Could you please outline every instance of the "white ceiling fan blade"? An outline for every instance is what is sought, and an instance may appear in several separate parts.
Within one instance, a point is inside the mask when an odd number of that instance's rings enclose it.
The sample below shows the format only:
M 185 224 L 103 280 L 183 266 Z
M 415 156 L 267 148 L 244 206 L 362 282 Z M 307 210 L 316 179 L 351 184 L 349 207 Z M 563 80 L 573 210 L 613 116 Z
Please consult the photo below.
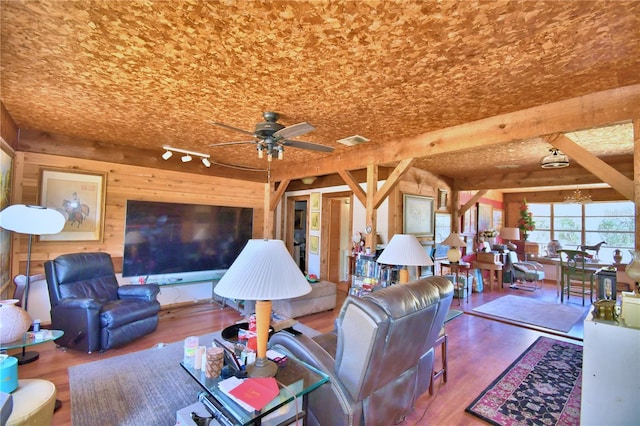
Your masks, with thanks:
M 281 140 L 278 142 L 286 147 L 290 147 L 304 149 L 325 152 L 333 152 L 334 148 L 323 145 L 308 142 L 293 140 Z
M 226 129 L 235 131 L 239 132 L 253 136 L 255 134 L 252 132 L 248 131 L 234 127 L 218 122 L 212 121 L 211 121 L 207 121 L 207 123 L 221 127 Z
M 310 132 L 316 129 L 310 124 L 306 122 L 295 124 L 284 128 L 274 133 L 272 137 L 287 139 L 299 136 Z

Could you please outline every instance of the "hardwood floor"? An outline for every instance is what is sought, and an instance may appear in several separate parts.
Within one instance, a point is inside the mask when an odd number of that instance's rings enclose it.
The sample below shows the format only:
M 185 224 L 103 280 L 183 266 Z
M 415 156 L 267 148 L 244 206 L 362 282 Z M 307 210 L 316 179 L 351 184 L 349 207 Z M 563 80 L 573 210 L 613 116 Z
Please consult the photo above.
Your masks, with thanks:
M 406 425 L 430 424 L 437 425 L 485 425 L 482 421 L 464 412 L 465 408 L 504 370 L 527 348 L 540 336 L 550 334 L 537 330 L 515 326 L 465 313 L 446 324 L 446 329 L 449 336 L 448 359 L 448 382 L 443 384 L 442 378 L 437 380 L 434 395 L 425 394 L 420 398 L 414 412 L 401 424 Z M 45 343 L 34 347 L 40 354 L 40 360 L 19 367 L 19 378 L 43 378 L 52 381 L 57 387 L 57 396 L 64 404 L 54 415 L 53 424 L 57 426 L 71 425 L 71 408 L 68 375 L 68 368 L 75 365 L 95 361 L 149 348 L 160 342 L 168 343 L 182 340 L 189 335 L 200 335 L 219 330 L 241 319 L 239 312 L 227 307 L 222 310 L 218 304 L 210 303 L 162 311 L 159 326 L 157 331 L 122 348 L 112 349 L 102 353 L 87 354 L 74 351 L 65 352 L 57 348 L 53 342 Z M 519 295 L 559 303 L 554 283 L 544 283 L 543 288 L 533 292 L 506 288 L 472 294 L 469 301 L 459 305 L 459 299 L 454 299 L 452 308 L 469 312 L 475 307 L 507 294 Z M 334 310 L 298 318 L 300 322 L 322 332 L 330 331 L 333 327 L 333 322 L 338 312 L 338 308 Z M 558 335 L 552 336 L 562 340 L 581 341 L 582 327 L 580 322 L 567 336 Z M 338 307 L 347 294 L 338 291 Z M 438 347 L 436 362 L 440 364 L 440 351 Z

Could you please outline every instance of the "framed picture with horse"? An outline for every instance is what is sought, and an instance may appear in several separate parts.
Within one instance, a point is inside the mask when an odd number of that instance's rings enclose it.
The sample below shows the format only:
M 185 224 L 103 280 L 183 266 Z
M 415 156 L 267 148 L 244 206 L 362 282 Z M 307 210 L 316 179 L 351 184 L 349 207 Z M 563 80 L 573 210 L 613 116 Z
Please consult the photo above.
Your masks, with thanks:
M 40 241 L 102 241 L 103 235 L 105 200 L 105 190 L 106 174 L 80 171 L 76 170 L 70 171 L 59 169 L 46 169 L 42 168 L 40 177 L 39 205 L 59 210 L 64 215 L 66 220 L 64 228 L 60 233 L 40 236 Z

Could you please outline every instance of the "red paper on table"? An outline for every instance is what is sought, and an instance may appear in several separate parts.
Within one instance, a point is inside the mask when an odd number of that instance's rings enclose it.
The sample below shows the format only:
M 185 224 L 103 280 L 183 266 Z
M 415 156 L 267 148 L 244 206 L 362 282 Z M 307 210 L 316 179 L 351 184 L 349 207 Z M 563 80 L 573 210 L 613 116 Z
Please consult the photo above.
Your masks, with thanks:
M 261 410 L 279 394 L 279 390 L 276 380 L 270 377 L 268 378 L 247 378 L 242 383 L 231 390 L 230 394 L 251 406 L 256 410 Z

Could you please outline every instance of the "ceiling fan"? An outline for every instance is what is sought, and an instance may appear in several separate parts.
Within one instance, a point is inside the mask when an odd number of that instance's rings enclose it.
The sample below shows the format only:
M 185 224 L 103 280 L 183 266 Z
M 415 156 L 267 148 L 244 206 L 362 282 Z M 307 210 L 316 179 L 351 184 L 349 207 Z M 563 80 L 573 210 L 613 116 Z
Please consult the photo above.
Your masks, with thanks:
M 256 124 L 254 133 L 252 132 L 227 125 L 223 123 L 212 121 L 208 121 L 208 123 L 227 129 L 243 133 L 251 136 L 255 139 L 253 140 L 219 143 L 210 145 L 210 147 L 255 143 L 259 158 L 263 158 L 266 153 L 268 161 L 271 161 L 274 155 L 280 160 L 283 159 L 285 147 L 290 147 L 325 152 L 332 152 L 333 148 L 318 144 L 290 139 L 310 132 L 316 129 L 307 122 L 298 123 L 287 127 L 277 122 L 279 118 L 279 114 L 275 112 L 264 112 L 263 117 L 265 121 Z

